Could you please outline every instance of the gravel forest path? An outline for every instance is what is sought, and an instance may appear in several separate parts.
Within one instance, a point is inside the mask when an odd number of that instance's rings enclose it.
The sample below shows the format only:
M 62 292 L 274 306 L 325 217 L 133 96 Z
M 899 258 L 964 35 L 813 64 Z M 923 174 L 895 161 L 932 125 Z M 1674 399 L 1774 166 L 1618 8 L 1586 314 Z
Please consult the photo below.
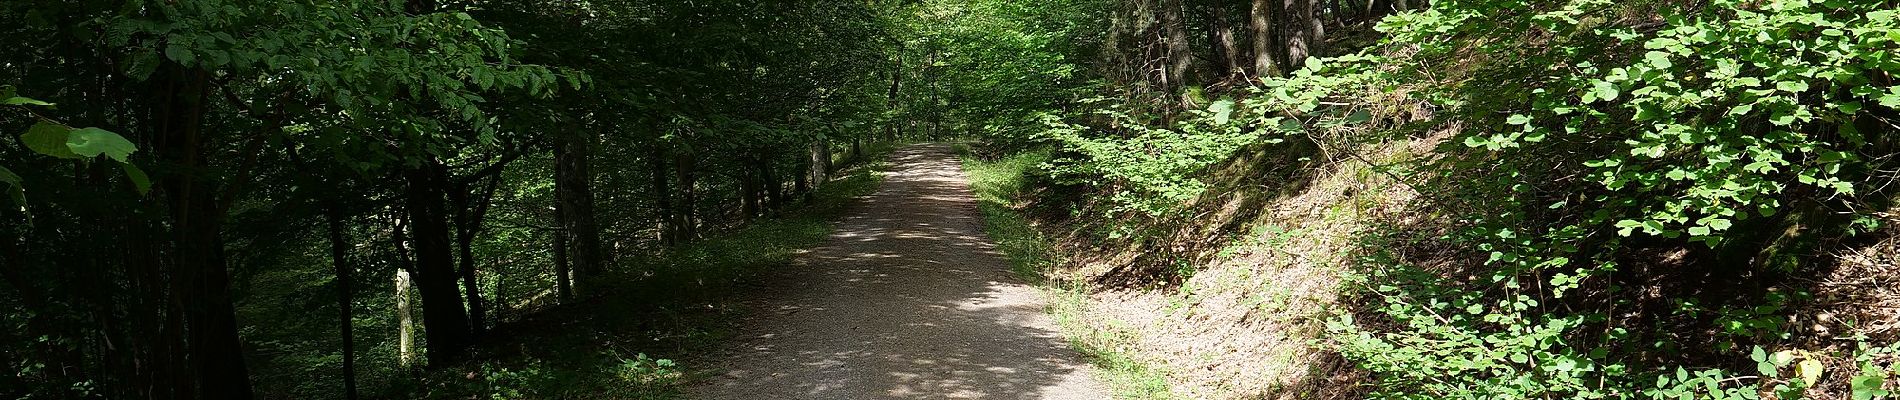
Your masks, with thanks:
M 692 389 L 698 397 L 708 399 L 1110 399 L 1108 391 L 1092 377 L 1091 368 L 1067 346 L 1045 311 L 1042 293 L 1012 276 L 1007 262 L 982 230 L 980 213 L 956 154 L 944 143 L 903 146 L 891 155 L 893 167 L 879 190 L 853 204 L 826 243 L 799 256 L 793 265 L 774 271 L 746 301 L 753 313 L 743 323 L 733 344 L 718 357 L 723 373 Z

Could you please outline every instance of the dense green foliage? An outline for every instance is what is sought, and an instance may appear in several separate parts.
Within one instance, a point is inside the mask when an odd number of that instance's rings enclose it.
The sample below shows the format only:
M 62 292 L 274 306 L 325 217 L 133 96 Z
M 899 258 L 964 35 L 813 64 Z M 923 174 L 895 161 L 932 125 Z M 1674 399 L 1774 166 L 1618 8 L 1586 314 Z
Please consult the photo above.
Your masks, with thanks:
M 1361 162 L 1392 190 L 1416 192 L 1425 226 L 1412 219 L 1366 233 L 1350 253 L 1363 308 L 1341 314 L 1327 324 L 1332 348 L 1372 373 L 1374 398 L 1635 398 L 1880 397 L 1892 390 L 1892 336 L 1798 336 L 1796 308 L 1813 305 L 1805 277 L 1834 268 L 1826 249 L 1881 240 L 1890 201 L 1900 55 L 1895 5 L 1887 1 L 1796 1 L 1695 3 L 1440 1 L 1376 21 L 1376 44 L 1297 64 L 1303 67 L 1281 76 L 1262 71 L 1260 79 L 1208 100 L 1220 84 L 1176 88 L 1186 107 L 1160 96 L 1132 93 L 1115 81 L 1076 109 L 1050 109 L 1038 134 L 997 131 L 994 142 L 1053 144 L 1059 157 L 1046 166 L 1058 187 L 1103 192 L 1106 197 L 1069 206 L 1083 218 L 1143 216 L 1106 224 L 1133 227 L 1148 221 L 1183 221 L 1204 210 L 1190 207 L 1210 194 L 1206 174 L 1242 149 L 1268 149 L 1320 165 Z M 1442 133 L 1449 135 L 1430 158 L 1380 152 Z M 1446 259 L 1420 259 L 1405 250 L 1440 246 L 1458 249 Z M 1111 229 L 1108 238 L 1140 234 L 1140 229 Z M 1136 59 L 1165 64 L 1167 56 Z
M 1876 227 L 1872 216 L 1849 213 L 1846 218 L 1813 215 L 1816 207 L 1881 207 L 1880 169 L 1892 147 L 1890 117 L 1896 105 L 1895 10 L 1884 2 L 1785 2 L 1758 4 L 1719 2 L 1688 10 L 1657 10 L 1661 24 L 1640 29 L 1592 16 L 1629 8 L 1606 2 L 1574 2 L 1542 11 L 1504 3 L 1439 3 L 1429 11 L 1384 24 L 1395 44 L 1418 43 L 1421 58 L 1442 57 L 1452 51 L 1475 50 L 1522 62 L 1501 72 L 1523 87 L 1517 96 L 1462 99 L 1448 95 L 1442 106 L 1491 131 L 1462 134 L 1457 143 L 1493 154 L 1467 157 L 1446 168 L 1486 177 L 1459 198 L 1494 211 L 1477 218 L 1454 239 L 1488 253 L 1486 285 L 1503 293 L 1474 292 L 1463 283 L 1425 281 L 1381 290 L 1384 312 L 1409 329 L 1383 334 L 1360 333 L 1345 319 L 1334 330 L 1355 335 L 1342 349 L 1388 375 L 1390 392 L 1466 398 L 1563 396 L 1585 398 L 1687 395 L 1752 398 L 1761 392 L 1796 398 L 1817 379 L 1785 369 L 1792 361 L 1783 353 L 1752 377 L 1709 370 L 1686 376 L 1679 367 L 1636 360 L 1647 342 L 1665 343 L 1663 353 L 1739 353 L 1738 342 L 1765 345 L 1789 339 L 1775 319 L 1729 326 L 1716 343 L 1679 343 L 1612 322 L 1616 307 L 1634 307 L 1615 282 L 1616 272 L 1645 263 L 1626 259 L 1629 251 L 1663 240 L 1685 240 L 1717 252 L 1704 262 L 1748 264 L 1785 273 L 1814 266 L 1814 261 L 1752 253 L 1767 243 L 1762 233 L 1779 225 L 1778 213 L 1799 213 L 1825 235 L 1853 235 Z M 1540 48 L 1481 46 L 1471 49 L 1443 44 L 1442 36 L 1526 37 L 1535 34 L 1551 38 Z M 1464 362 L 1450 363 L 1433 354 L 1471 354 Z M 1766 317 L 1783 301 L 1768 293 Z M 1675 350 L 1667 348 L 1710 344 L 1715 348 Z M 1753 361 L 1767 362 L 1758 346 Z M 1565 304 L 1563 312 L 1543 303 Z

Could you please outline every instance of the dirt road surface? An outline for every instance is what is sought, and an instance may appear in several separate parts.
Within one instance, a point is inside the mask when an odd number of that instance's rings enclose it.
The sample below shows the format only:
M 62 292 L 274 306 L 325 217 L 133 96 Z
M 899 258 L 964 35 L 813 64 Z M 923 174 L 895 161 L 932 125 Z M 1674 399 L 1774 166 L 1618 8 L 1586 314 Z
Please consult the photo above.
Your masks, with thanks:
M 947 144 L 905 146 L 892 155 L 893 168 L 880 189 L 853 205 L 826 244 L 799 256 L 794 264 L 771 273 L 747 302 L 755 312 L 744 323 L 733 345 L 721 355 L 724 373 L 694 388 L 697 397 L 708 399 L 1110 399 L 1108 392 L 1092 378 L 1091 368 L 1065 344 L 1045 310 L 1041 292 L 1011 276 L 1007 262 L 982 231 L 980 214 L 956 155 Z

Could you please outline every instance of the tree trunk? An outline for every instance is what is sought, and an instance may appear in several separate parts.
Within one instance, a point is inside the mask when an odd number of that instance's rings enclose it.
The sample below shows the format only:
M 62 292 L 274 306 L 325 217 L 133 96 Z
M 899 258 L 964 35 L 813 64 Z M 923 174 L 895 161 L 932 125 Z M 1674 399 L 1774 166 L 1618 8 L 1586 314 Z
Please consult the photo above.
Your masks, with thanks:
M 830 144 L 826 135 L 820 132 L 810 146 L 810 171 L 811 189 L 815 191 L 823 187 L 830 180 L 831 162 Z
M 167 79 L 160 80 L 160 98 L 153 110 L 156 149 L 161 158 L 175 170 L 186 172 L 167 174 L 159 183 L 169 205 L 174 246 L 172 254 L 175 301 L 183 305 L 187 350 L 192 371 L 179 373 L 180 377 L 193 377 L 196 391 L 186 390 L 195 398 L 250 399 L 252 393 L 235 320 L 221 238 L 222 213 L 219 208 L 216 185 L 191 173 L 206 169 L 207 143 L 217 143 L 216 139 L 205 137 L 203 128 L 209 72 L 168 63 L 164 68 Z
M 799 173 L 795 174 L 794 185 L 791 195 L 797 197 L 807 200 L 811 198 L 810 181 L 811 175 L 807 173 Z M 806 170 L 810 168 L 810 163 L 808 160 L 801 163 Z
M 942 59 L 942 49 L 933 45 L 929 60 L 923 69 L 924 75 L 928 80 L 930 95 L 929 113 L 930 117 L 930 127 L 926 137 L 934 140 L 942 136 L 942 120 L 945 113 L 939 85 L 940 81 L 940 69 L 937 65 Z
M 1344 26 L 1348 23 L 1346 18 L 1347 10 L 1351 9 L 1347 0 L 1325 0 L 1323 4 L 1327 5 L 1320 10 L 1329 16 L 1335 25 L 1340 26 Z
M 1320 44 L 1322 31 L 1322 22 L 1315 15 L 1315 0 L 1284 0 L 1284 22 L 1278 27 L 1284 32 L 1286 57 L 1284 64 L 1288 70 L 1295 70 L 1303 67 L 1307 58 L 1317 56 Z
M 1274 28 L 1279 9 L 1278 5 L 1280 0 L 1252 0 L 1251 6 L 1250 23 L 1252 44 L 1254 61 L 1253 66 L 1255 76 L 1266 77 L 1275 77 L 1282 76 L 1285 71 L 1280 66 L 1279 60 L 1284 59 L 1283 52 L 1284 48 L 1277 45 L 1278 30 Z
M 501 272 L 498 268 L 494 273 L 495 290 L 491 299 L 491 313 L 494 323 L 498 328 L 507 322 L 506 315 L 514 308 L 509 304 L 508 289 L 506 285 L 509 281 Z M 495 260 L 491 260 L 491 265 L 498 262 Z
M 1191 106 L 1192 101 L 1187 92 L 1198 83 L 1193 82 L 1194 73 L 1194 59 L 1187 29 L 1182 0 L 1164 0 L 1161 5 L 1160 15 L 1160 27 L 1164 33 L 1165 58 L 1167 62 L 1165 71 L 1170 91 L 1180 96 L 1181 104 Z
M 447 193 L 454 211 L 454 224 L 456 233 L 457 269 L 468 308 L 470 323 L 470 332 L 472 337 L 481 337 L 484 333 L 488 317 L 486 308 L 480 291 L 472 248 L 472 243 L 479 228 L 478 217 L 471 215 L 474 207 L 469 200 L 469 184 L 457 184 Z
M 463 305 L 463 298 L 456 285 L 458 278 L 455 266 L 447 218 L 443 209 L 447 184 L 442 165 L 438 160 L 428 159 L 421 166 L 404 171 L 408 182 L 405 199 L 415 248 L 415 274 L 416 286 L 421 296 L 425 329 L 428 341 L 427 359 L 432 367 L 443 367 L 462 359 L 472 342 L 471 325 Z
M 348 262 L 349 246 L 345 238 L 345 225 L 344 218 L 336 200 L 332 199 L 325 207 L 329 239 L 331 247 L 331 260 L 335 269 L 340 319 L 339 328 L 342 344 L 342 374 L 345 398 L 351 400 L 358 398 L 355 371 L 355 356 L 353 326 L 353 269 Z
M 556 229 L 553 236 L 553 252 L 557 297 L 562 304 L 571 303 L 573 296 L 571 281 L 571 273 L 567 250 L 568 236 L 565 231 Z
M 696 159 L 689 147 L 676 152 L 674 172 L 677 180 L 675 185 L 680 195 L 678 206 L 674 214 L 675 221 L 674 226 L 676 230 L 675 235 L 677 241 L 683 243 L 697 238 L 697 173 Z
M 591 187 L 592 177 L 588 161 L 591 139 L 587 133 L 580 130 L 568 129 L 561 133 L 555 150 L 556 173 L 555 179 L 558 210 L 562 215 L 563 228 L 570 235 L 569 253 L 576 290 L 583 295 L 591 295 L 598 290 L 604 269 L 602 264 L 599 229 L 595 214 Z
M 674 216 L 672 196 L 670 185 L 671 177 L 668 170 L 668 164 L 672 162 L 667 156 L 666 148 L 660 144 L 655 144 L 649 153 L 648 160 L 651 177 L 651 187 L 657 211 L 656 217 L 658 228 L 657 238 L 663 246 L 673 246 L 679 243 L 677 236 L 678 229 L 673 225 L 677 222 Z
M 1212 10 L 1210 20 L 1213 43 L 1222 67 L 1220 78 L 1224 80 L 1244 77 L 1246 73 L 1242 65 L 1243 53 L 1238 42 L 1236 30 L 1231 18 L 1229 5 L 1222 3 L 1211 4 Z
M 903 60 L 902 56 L 906 46 L 900 43 L 896 52 L 897 56 L 890 72 L 891 83 L 888 90 L 886 99 L 889 116 L 893 120 L 887 121 L 886 134 L 890 140 L 902 135 L 900 121 L 896 119 L 900 105 L 899 99 L 903 78 Z
M 760 177 L 768 203 L 768 213 L 773 213 L 784 205 L 787 197 L 784 191 L 784 181 L 777 173 L 777 157 L 775 153 L 767 153 L 761 160 Z
M 798 166 L 801 167 L 793 171 L 794 180 L 794 187 L 790 197 L 808 200 L 811 198 L 811 180 L 814 176 L 811 172 L 815 165 L 815 160 L 808 154 L 804 154 L 808 157 L 799 157 Z M 812 144 L 808 143 L 808 153 L 812 152 L 809 148 Z
M 1307 13 L 1309 48 L 1309 57 L 1324 57 L 1326 26 L 1324 0 L 1305 0 L 1307 4 Z
M 739 191 L 741 203 L 742 220 L 750 221 L 760 213 L 760 185 L 757 181 L 759 177 L 757 155 L 747 157 L 745 165 L 741 167 L 739 183 Z
M 404 368 L 411 368 L 415 366 L 414 338 L 413 297 L 413 276 L 414 266 L 406 244 L 408 242 L 405 225 L 405 219 L 398 217 L 395 222 L 392 234 L 392 241 L 396 250 L 396 262 L 398 267 L 394 276 L 394 296 L 398 326 L 398 357 L 399 365 Z
M 395 272 L 394 281 L 394 294 L 398 326 L 398 357 L 399 365 L 404 368 L 410 368 L 415 366 L 416 358 L 414 348 L 414 336 L 415 329 L 413 309 L 411 301 L 413 297 L 413 281 L 409 269 L 399 269 Z

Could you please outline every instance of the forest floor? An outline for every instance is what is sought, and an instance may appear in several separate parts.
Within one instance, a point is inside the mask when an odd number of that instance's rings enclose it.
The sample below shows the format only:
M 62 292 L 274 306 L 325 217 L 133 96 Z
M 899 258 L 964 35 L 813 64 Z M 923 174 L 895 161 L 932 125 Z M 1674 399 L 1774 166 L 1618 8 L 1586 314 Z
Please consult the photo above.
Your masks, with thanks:
M 745 301 L 750 311 L 731 344 L 715 364 L 724 372 L 691 389 L 697 397 L 712 399 L 866 399 L 871 398 L 1108 399 L 1108 391 L 1094 379 L 1092 369 L 1065 341 L 1046 311 L 1043 292 L 1019 280 L 983 230 L 976 201 L 951 145 L 926 144 L 903 147 L 892 154 L 892 168 L 882 188 L 852 204 L 828 242 L 797 257 L 793 265 L 769 273 Z

